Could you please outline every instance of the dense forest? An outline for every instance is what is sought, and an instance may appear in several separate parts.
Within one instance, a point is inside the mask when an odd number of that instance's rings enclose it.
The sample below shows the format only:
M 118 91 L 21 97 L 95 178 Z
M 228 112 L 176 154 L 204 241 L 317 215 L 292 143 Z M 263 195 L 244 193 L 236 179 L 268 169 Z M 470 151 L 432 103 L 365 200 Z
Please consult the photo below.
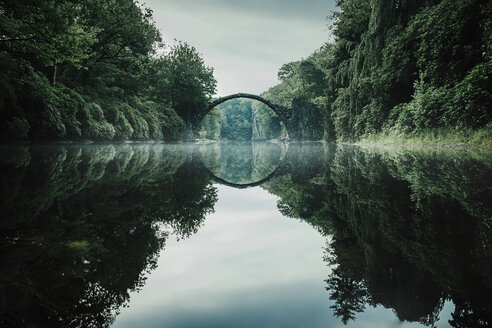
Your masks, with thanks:
M 62 138 L 99 140 L 154 139 L 177 139 L 181 137 L 191 112 L 202 110 L 215 90 L 216 83 L 212 69 L 206 66 L 197 50 L 184 42 L 178 42 L 167 48 L 161 42 L 161 36 L 153 21 L 151 10 L 141 6 L 133 0 L 1 0 L 0 8 L 0 140 L 39 139 L 58 139 Z
M 433 139 L 444 137 L 459 141 L 490 144 L 491 137 L 492 79 L 492 5 L 491 1 L 469 0 L 418 0 L 414 1 L 396 0 L 338 0 L 339 9 L 329 17 L 335 41 L 326 44 L 306 59 L 283 65 L 277 74 L 281 83 L 262 94 L 266 98 L 288 106 L 295 98 L 303 98 L 316 106 L 323 118 L 323 133 L 325 138 L 351 141 L 371 138 L 427 136 Z
M 302 129 L 310 129 L 309 138 L 346 141 L 388 138 L 407 140 L 424 136 L 434 140 L 442 139 L 479 144 L 490 144 L 491 136 L 492 80 L 492 5 L 490 1 L 470 0 L 337 0 L 338 9 L 328 17 L 333 39 L 307 58 L 283 65 L 278 72 L 280 83 L 261 95 L 282 106 L 295 109 L 291 119 Z M 182 41 L 166 47 L 161 42 L 161 36 L 154 23 L 151 10 L 132 0 L 28 0 L 22 1 L 0 0 L 0 140 L 39 139 L 143 140 L 148 139 L 181 139 L 189 131 L 195 116 L 202 112 L 215 93 L 216 81 L 196 49 Z M 239 100 L 225 103 L 206 117 L 194 134 L 200 138 L 240 140 L 277 138 L 285 136 L 285 129 L 272 111 L 260 103 Z

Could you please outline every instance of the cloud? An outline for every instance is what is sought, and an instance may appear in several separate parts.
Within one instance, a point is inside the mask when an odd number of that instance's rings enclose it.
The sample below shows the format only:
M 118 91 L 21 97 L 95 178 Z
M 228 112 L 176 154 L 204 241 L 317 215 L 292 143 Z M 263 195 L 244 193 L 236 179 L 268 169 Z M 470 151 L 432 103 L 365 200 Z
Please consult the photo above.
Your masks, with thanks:
M 273 0 L 266 2 L 255 0 L 243 1 L 221 0 L 164 0 L 147 0 L 146 5 L 154 10 L 154 17 L 166 43 L 172 43 L 174 39 L 183 40 L 196 47 L 203 56 L 207 65 L 214 67 L 218 85 L 218 95 L 225 95 L 237 92 L 261 93 L 278 82 L 276 76 L 278 69 L 285 63 L 306 57 L 329 39 L 330 35 L 326 28 L 326 18 L 335 7 L 334 0 L 313 0 L 309 1 Z

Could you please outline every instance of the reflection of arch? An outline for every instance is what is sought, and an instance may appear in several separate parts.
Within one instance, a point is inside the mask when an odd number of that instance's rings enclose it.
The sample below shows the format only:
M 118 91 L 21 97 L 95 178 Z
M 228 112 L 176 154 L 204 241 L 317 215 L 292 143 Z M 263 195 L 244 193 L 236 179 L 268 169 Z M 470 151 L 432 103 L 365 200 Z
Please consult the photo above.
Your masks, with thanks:
M 211 171 L 207 168 L 206 168 L 209 173 L 210 178 L 214 181 L 220 184 L 239 189 L 245 189 L 247 188 L 259 186 L 269 181 L 275 177 L 281 175 L 280 173 L 284 170 L 281 169 L 282 165 L 282 162 L 276 169 L 265 178 L 262 179 L 258 181 L 252 183 L 240 184 L 230 182 L 218 177 Z
M 213 181 L 219 184 L 239 189 L 244 189 L 259 186 L 271 180 L 276 177 L 284 175 L 289 171 L 290 166 L 287 159 L 287 154 L 289 150 L 289 144 L 280 143 L 253 143 L 255 142 L 249 144 L 252 146 L 253 162 L 255 162 L 255 158 L 261 154 L 262 145 L 266 145 L 278 147 L 280 152 L 276 166 L 266 177 L 254 182 L 248 183 L 236 183 L 228 181 L 222 178 L 217 176 L 206 164 L 206 162 L 202 156 L 201 158 L 201 165 L 203 165 L 204 169 L 208 174 L 209 178 Z M 272 153 L 271 148 L 269 152 L 270 155 Z M 204 154 L 200 152 L 200 157 Z M 222 148 L 220 151 L 222 152 Z

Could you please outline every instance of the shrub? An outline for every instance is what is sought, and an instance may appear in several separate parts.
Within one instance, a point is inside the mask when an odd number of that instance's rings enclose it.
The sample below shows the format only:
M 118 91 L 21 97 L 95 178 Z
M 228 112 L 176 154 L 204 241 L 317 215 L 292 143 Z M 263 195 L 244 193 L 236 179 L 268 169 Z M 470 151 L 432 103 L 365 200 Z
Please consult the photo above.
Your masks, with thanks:
M 115 128 L 110 123 L 106 121 L 105 117 L 101 108 L 98 104 L 92 103 L 87 103 L 81 110 L 78 118 L 81 122 L 82 126 L 82 135 L 87 138 L 95 140 L 112 140 L 115 135 Z
M 161 119 L 160 117 L 162 134 L 165 140 L 177 140 L 181 138 L 185 130 L 185 124 L 183 120 L 177 115 L 175 111 L 169 108 L 160 105 L 159 110 L 161 114 Z
M 51 111 L 59 113 L 61 122 L 65 127 L 66 133 L 66 137 L 77 138 L 82 137 L 81 124 L 77 119 L 77 114 L 83 109 L 85 102 L 81 96 L 76 92 L 60 84 L 55 88 L 53 90 L 53 97 L 48 105 L 51 106 Z
M 28 122 L 25 118 L 21 118 L 16 116 L 14 116 L 7 121 L 5 126 L 0 135 L 0 140 L 18 140 L 27 139 L 29 134 L 29 129 L 30 127 Z
M 491 120 L 492 96 L 492 82 L 490 78 L 492 71 L 492 61 L 476 65 L 468 74 L 464 80 L 452 86 L 446 85 L 437 88 L 426 85 L 422 80 L 415 84 L 415 92 L 411 102 L 395 106 L 391 111 L 386 128 L 393 126 L 404 133 L 421 131 L 436 128 L 469 128 L 476 129 L 484 126 Z
M 492 118 L 491 110 L 492 108 L 492 78 L 492 60 L 476 65 L 467 75 L 464 79 L 453 88 L 452 93 L 452 107 L 449 108 L 449 114 L 456 125 L 466 127 L 477 128 L 485 126 Z
M 120 108 L 123 113 L 127 119 L 133 129 L 133 133 L 131 137 L 133 139 L 148 139 L 149 135 L 149 128 L 147 123 L 139 114 L 137 110 L 126 103 L 121 103 Z

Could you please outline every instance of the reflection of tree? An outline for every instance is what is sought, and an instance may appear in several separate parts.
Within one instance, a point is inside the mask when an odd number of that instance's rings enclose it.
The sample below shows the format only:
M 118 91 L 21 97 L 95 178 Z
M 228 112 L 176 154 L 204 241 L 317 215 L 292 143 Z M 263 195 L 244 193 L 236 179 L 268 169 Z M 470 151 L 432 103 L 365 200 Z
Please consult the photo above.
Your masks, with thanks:
M 335 269 L 326 282 L 327 282 L 327 290 L 331 291 L 330 299 L 334 300 L 335 304 L 329 307 L 334 310 L 334 314 L 341 319 L 345 325 L 350 320 L 354 320 L 356 314 L 363 311 L 365 307 L 367 294 L 366 290 L 362 282 L 353 279 L 339 274 Z
M 489 312 L 476 311 L 473 306 L 469 301 L 462 299 L 455 300 L 456 309 L 452 315 L 452 320 L 449 321 L 453 327 L 460 328 L 467 328 L 472 327 L 483 328 L 490 327 L 490 323 L 492 322 L 492 315 L 489 308 Z
M 301 218 L 311 224 L 316 228 L 323 229 L 325 225 L 314 222 L 319 218 L 326 223 L 325 214 L 329 210 L 323 200 L 327 199 L 326 195 L 330 192 L 330 186 L 323 174 L 323 165 L 332 161 L 334 153 L 334 149 L 333 145 L 320 143 L 296 143 L 290 145 L 287 153 L 283 161 L 283 165 L 289 168 L 289 174 L 280 175 L 264 184 L 261 187 L 281 198 L 276 205 L 282 214 L 289 217 Z
M 199 161 L 189 160 L 174 174 L 174 182 L 171 189 L 164 192 L 170 200 L 166 200 L 166 213 L 162 216 L 173 228 L 181 237 L 187 237 L 197 232 L 205 217 L 212 209 L 217 200 L 217 193 L 215 188 L 210 185 L 207 175 Z
M 491 211 L 488 202 L 492 195 L 488 181 L 492 181 L 490 162 L 481 155 L 466 153 L 423 151 L 396 152 L 360 149 L 341 146 L 333 157 L 331 152 L 318 152 L 324 160 L 323 168 L 308 179 L 294 179 L 293 174 L 276 179 L 264 187 L 280 196 L 279 209 L 282 213 L 305 220 L 327 235 L 330 241 L 327 251 L 327 260 L 335 269 L 327 281 L 335 312 L 345 323 L 363 309 L 365 303 L 393 308 L 401 320 L 417 321 L 433 326 L 446 299 L 452 299 L 457 306 L 451 322 L 455 327 L 490 325 L 491 302 L 488 298 L 492 290 L 491 276 L 492 250 Z
M 137 146 L 104 146 L 16 148 L 15 152 L 0 148 L 0 299 L 0 326 L 92 327 L 107 326 L 121 307 L 128 301 L 129 292 L 141 288 L 145 280 L 145 273 L 153 269 L 167 236 L 162 226 L 171 227 L 181 238 L 195 233 L 217 200 L 216 191 L 210 184 L 201 159 L 208 158 L 213 165 L 216 155 L 231 154 L 218 148 L 218 153 L 171 145 Z M 455 327 L 486 327 L 491 323 L 492 259 L 491 215 L 488 200 L 492 198 L 490 160 L 479 155 L 411 151 L 398 153 L 342 147 L 312 143 L 290 145 L 282 164 L 289 169 L 262 186 L 280 197 L 278 207 L 285 215 L 305 220 L 329 238 L 325 260 L 334 268 L 326 283 L 335 313 L 346 324 L 368 305 L 392 308 L 401 320 L 417 321 L 430 326 L 436 322 L 445 300 L 450 299 L 457 305 L 450 323 Z M 257 168 L 269 168 L 277 156 L 262 158 L 262 150 L 249 150 L 249 155 L 257 153 L 248 163 L 260 163 L 245 170 L 250 175 Z M 236 168 L 221 159 L 216 164 Z
M 159 252 L 163 247 L 167 235 L 162 225 L 172 226 L 178 235 L 185 237 L 195 232 L 208 212 L 212 211 L 217 197 L 206 176 L 194 162 L 174 146 L 109 146 L 40 148 L 26 149 L 21 156 L 2 149 L 0 183 L 2 192 L 0 216 L 5 219 L 0 222 L 0 278 L 0 326 L 83 327 L 99 327 L 109 325 L 120 307 L 128 301 L 130 291 L 143 287 L 146 273 L 155 267 Z

